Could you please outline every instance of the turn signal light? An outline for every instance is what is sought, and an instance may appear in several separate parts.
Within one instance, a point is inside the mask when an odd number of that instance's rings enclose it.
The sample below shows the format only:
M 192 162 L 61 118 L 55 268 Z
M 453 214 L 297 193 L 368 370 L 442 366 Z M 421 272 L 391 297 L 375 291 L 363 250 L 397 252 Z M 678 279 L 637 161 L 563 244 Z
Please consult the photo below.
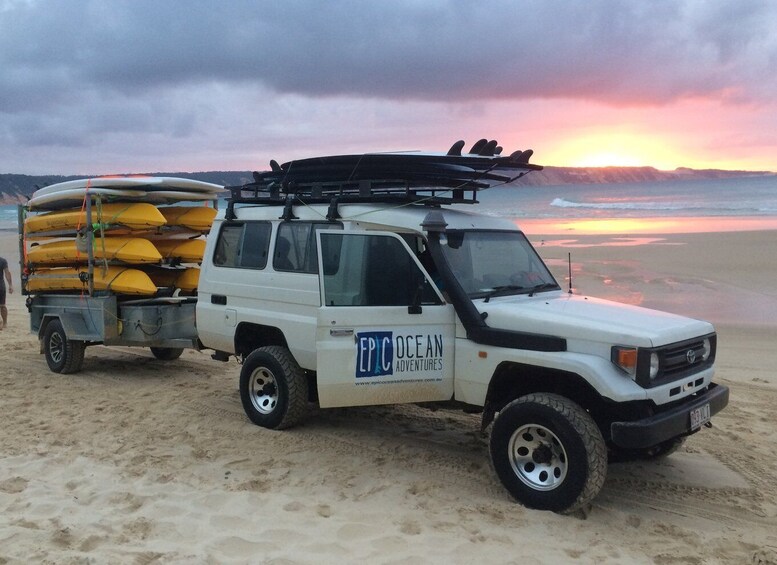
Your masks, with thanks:
M 638 357 L 636 348 L 617 347 L 613 347 L 612 352 L 612 362 L 630 375 L 634 376 L 636 374 L 637 360 Z

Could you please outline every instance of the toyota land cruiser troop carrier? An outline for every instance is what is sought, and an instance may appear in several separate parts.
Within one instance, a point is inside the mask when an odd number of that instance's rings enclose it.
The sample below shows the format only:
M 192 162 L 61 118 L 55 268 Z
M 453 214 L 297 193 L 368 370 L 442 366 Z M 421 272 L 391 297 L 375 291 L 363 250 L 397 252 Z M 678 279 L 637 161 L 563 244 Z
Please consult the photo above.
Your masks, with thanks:
M 519 228 L 512 221 L 471 213 L 460 204 L 475 204 L 479 190 L 508 183 L 540 166 L 529 164 L 530 150 L 503 157 L 495 142 L 482 141 L 462 155 L 463 142 L 456 143 L 447 154 L 397 153 L 326 157 L 294 161 L 255 175 L 254 183 L 232 189 L 232 197 L 215 222 L 208 240 L 200 280 L 196 310 L 198 338 L 222 360 L 233 354 L 243 361 L 239 389 L 245 411 L 254 423 L 269 428 L 286 428 L 299 422 L 311 402 L 323 408 L 400 403 L 445 403 L 482 413 L 482 430 L 490 428 L 490 452 L 495 472 L 513 497 L 528 507 L 567 513 L 587 505 L 603 486 L 609 457 L 646 458 L 667 455 L 728 403 L 728 388 L 712 383 L 717 334 L 708 322 L 572 294 L 562 289 Z

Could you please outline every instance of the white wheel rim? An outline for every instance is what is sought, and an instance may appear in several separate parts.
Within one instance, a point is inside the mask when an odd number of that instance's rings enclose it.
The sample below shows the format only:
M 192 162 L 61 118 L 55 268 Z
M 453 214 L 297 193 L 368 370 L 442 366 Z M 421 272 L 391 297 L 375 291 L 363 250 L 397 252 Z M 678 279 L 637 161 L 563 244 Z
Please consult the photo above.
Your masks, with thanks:
M 549 429 L 536 424 L 527 424 L 516 430 L 510 439 L 508 446 L 508 455 L 511 466 L 517 477 L 525 484 L 534 490 L 545 491 L 553 490 L 563 483 L 568 470 L 568 460 L 566 451 L 556 435 Z
M 278 388 L 277 383 L 272 371 L 265 367 L 260 367 L 253 372 L 250 379 L 249 390 L 251 402 L 254 408 L 261 414 L 267 415 L 273 412 L 278 402 Z

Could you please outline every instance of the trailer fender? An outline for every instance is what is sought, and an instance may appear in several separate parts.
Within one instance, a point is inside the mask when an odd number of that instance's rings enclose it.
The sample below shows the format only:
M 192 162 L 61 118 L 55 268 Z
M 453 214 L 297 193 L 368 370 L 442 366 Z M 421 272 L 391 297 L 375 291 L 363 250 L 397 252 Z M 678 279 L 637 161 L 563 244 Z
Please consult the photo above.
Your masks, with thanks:
M 102 337 L 96 330 L 93 324 L 88 323 L 81 312 L 61 312 L 57 314 L 45 314 L 38 330 L 38 339 L 42 341 L 48 323 L 58 318 L 68 339 L 80 341 L 102 341 Z

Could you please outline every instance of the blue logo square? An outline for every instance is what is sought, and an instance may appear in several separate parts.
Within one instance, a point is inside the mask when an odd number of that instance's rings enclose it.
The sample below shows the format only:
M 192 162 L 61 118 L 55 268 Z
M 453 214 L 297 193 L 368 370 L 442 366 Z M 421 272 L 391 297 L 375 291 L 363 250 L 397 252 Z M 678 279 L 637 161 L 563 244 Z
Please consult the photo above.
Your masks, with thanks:
M 356 378 L 383 376 L 393 373 L 394 348 L 392 331 L 381 331 L 379 332 L 365 332 L 357 334 L 356 339 L 357 356 L 356 361 Z

